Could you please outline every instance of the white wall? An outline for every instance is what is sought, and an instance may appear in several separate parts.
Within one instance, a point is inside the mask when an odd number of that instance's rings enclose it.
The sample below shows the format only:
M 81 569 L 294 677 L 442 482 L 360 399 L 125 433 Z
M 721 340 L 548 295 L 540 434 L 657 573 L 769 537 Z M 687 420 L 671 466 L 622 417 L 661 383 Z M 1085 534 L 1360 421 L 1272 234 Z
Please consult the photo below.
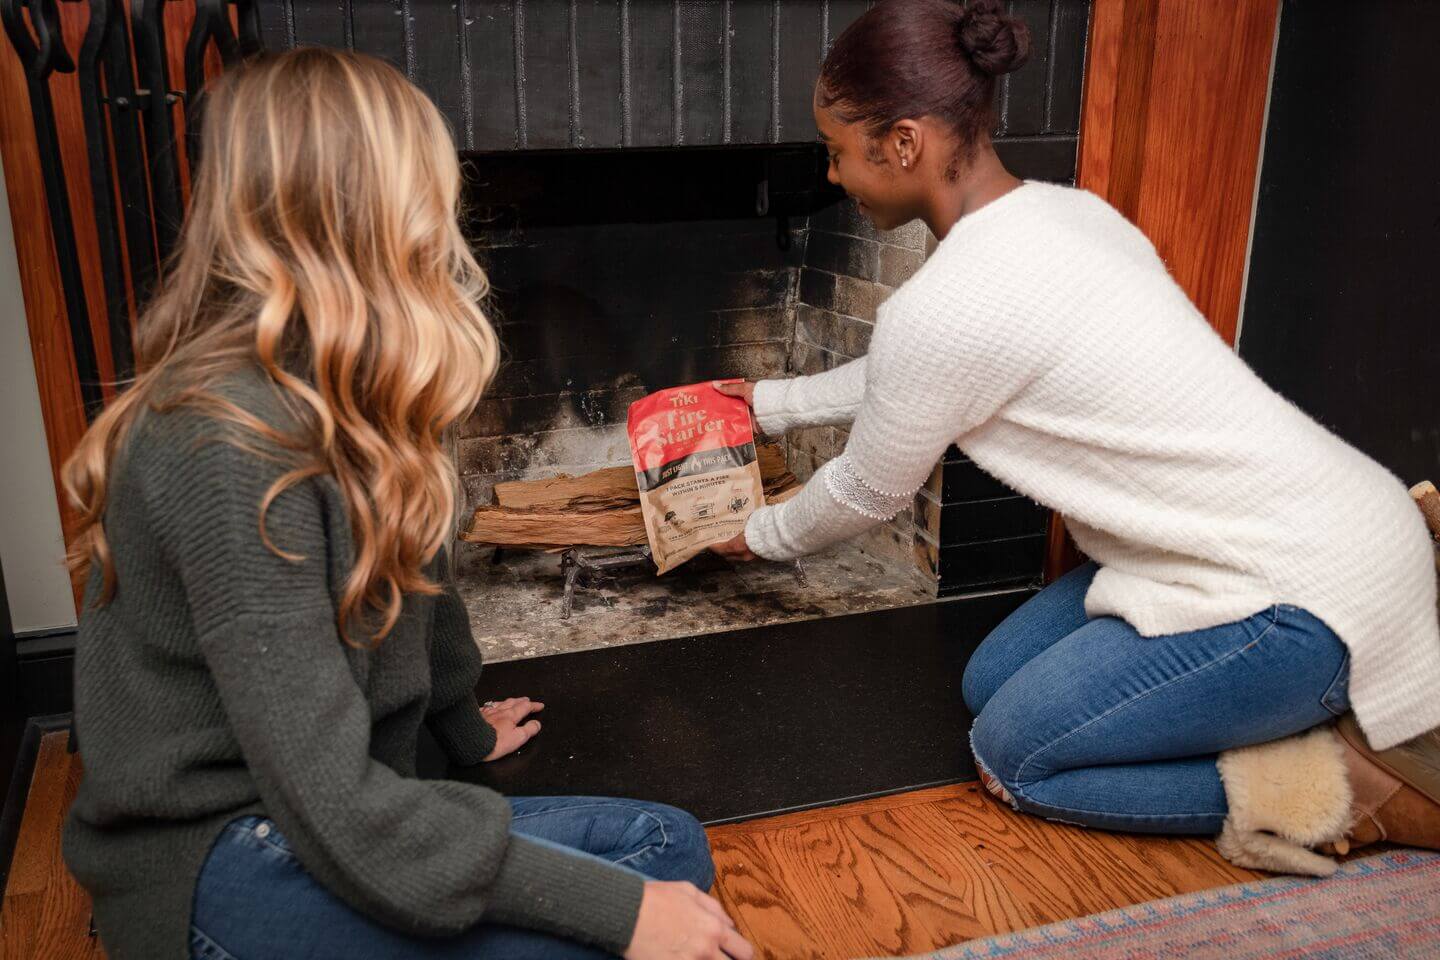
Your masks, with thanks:
M 34 370 L 6 191 L 0 188 L 0 559 L 13 626 L 17 632 L 68 627 L 75 624 L 74 601 L 64 563 L 64 546 Z

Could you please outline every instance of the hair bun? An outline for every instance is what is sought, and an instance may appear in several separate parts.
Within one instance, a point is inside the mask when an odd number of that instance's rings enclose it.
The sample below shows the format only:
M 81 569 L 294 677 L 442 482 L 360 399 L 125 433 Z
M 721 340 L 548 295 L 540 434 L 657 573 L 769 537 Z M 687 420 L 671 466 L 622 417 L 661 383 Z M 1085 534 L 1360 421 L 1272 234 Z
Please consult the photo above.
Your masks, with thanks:
M 955 23 L 955 34 L 957 43 L 979 71 L 996 77 L 1017 70 L 1027 62 L 1030 54 L 1030 31 L 1023 21 L 1008 14 L 1001 0 L 965 0 Z

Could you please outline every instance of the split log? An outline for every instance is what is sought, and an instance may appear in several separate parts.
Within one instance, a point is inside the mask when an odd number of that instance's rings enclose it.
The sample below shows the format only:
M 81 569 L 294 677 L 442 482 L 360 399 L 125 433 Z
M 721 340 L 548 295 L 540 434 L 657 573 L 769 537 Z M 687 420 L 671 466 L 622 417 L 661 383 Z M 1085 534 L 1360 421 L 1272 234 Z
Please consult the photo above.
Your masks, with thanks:
M 475 511 L 470 528 L 461 536 L 465 541 L 501 546 L 545 548 L 581 545 L 598 546 L 631 546 L 643 544 L 648 539 L 639 505 L 618 509 L 595 511 L 550 511 L 512 510 L 500 507 L 481 507 Z
M 494 490 L 494 502 L 497 506 L 513 510 L 550 511 L 562 510 L 587 512 L 608 510 L 637 504 L 639 500 L 635 471 L 626 465 L 598 470 L 576 477 L 564 475 L 545 479 L 496 483 Z
M 510 510 L 533 511 L 598 512 L 639 504 L 639 497 L 634 470 L 628 465 L 597 470 L 575 477 L 563 475 L 546 479 L 502 482 L 495 485 L 493 501 L 496 506 Z M 781 481 L 789 477 L 783 449 L 777 444 L 764 444 L 757 448 L 757 457 L 767 492 L 772 488 L 778 489 Z

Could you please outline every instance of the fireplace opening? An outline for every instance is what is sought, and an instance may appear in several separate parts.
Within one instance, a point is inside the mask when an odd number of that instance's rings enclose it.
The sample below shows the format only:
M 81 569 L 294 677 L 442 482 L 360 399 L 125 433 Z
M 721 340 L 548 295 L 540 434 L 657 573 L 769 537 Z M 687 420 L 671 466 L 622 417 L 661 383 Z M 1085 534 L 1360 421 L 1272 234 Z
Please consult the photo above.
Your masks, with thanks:
M 865 354 L 878 305 L 922 264 L 934 241 L 921 224 L 877 233 L 825 179 L 825 157 L 818 145 L 607 151 L 558 151 L 467 155 L 467 230 L 492 283 L 491 315 L 503 344 L 504 362 L 485 399 L 457 432 L 455 450 L 465 494 L 456 553 L 458 583 L 486 658 L 499 661 L 929 602 L 938 596 L 1027 585 L 1039 576 L 1046 516 L 952 452 L 909 510 L 862 538 L 793 564 L 731 564 L 708 553 L 659 578 L 650 564 L 619 556 L 625 549 L 526 549 L 464 540 L 474 510 L 496 502 L 496 485 L 618 468 L 622 479 L 631 461 L 624 427 L 628 404 L 663 387 L 725 377 L 772 378 L 818 373 Z M 770 438 L 772 467 L 803 481 L 845 446 L 846 430 L 826 427 Z M 983 532 L 981 549 L 961 557 L 940 531 L 946 522 Z

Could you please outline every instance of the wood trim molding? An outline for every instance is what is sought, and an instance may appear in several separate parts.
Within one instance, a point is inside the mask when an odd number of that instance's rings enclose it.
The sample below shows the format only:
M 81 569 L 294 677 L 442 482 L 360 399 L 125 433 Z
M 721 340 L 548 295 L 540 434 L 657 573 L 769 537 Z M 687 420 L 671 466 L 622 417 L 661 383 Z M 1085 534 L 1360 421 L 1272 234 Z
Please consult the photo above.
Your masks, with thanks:
M 1233 345 L 1238 323 L 1280 0 L 1236 0 L 1230 4 L 1193 0 L 1093 0 L 1076 184 L 1107 199 L 1150 238 L 1174 277 L 1221 336 Z M 1058 516 L 1052 526 L 1046 569 L 1047 583 L 1077 562 Z

